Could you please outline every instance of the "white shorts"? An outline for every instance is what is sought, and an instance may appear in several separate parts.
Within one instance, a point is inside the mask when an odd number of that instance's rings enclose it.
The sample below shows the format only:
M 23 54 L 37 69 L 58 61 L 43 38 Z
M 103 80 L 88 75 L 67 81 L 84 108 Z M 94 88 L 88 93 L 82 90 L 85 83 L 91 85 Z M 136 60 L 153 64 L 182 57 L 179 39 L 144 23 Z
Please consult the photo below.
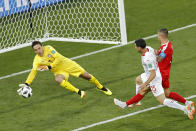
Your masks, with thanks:
M 151 82 L 150 85 L 149 85 L 154 96 L 156 97 L 164 93 L 163 86 L 162 88 L 162 83 L 160 82 Z M 145 83 L 148 79 L 146 73 L 142 73 L 141 76 L 142 82 Z

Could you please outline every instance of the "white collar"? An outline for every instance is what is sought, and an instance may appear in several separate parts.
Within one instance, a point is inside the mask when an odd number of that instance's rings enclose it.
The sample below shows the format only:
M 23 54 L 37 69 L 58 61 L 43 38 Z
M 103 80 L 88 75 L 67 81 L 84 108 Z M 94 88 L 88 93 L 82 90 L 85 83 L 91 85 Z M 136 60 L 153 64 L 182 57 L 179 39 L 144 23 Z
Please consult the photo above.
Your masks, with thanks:
M 161 44 L 163 45 L 167 45 L 169 43 L 169 39 L 168 42 Z

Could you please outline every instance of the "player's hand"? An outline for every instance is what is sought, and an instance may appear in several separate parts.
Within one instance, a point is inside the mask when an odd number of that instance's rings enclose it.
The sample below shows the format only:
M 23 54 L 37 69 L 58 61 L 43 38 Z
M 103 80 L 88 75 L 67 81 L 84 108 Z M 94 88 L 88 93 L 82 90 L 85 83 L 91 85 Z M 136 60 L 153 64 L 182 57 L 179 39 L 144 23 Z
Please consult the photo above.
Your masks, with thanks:
M 19 84 L 19 87 L 22 88 L 26 86 L 30 86 L 26 83 L 22 84 Z
M 48 66 L 41 66 L 37 69 L 40 71 L 48 71 L 49 70 Z
M 23 88 L 27 86 L 30 86 L 26 83 L 24 84 L 19 84 L 19 88 L 20 87 L 17 91 L 19 95 L 23 95 L 21 94 L 22 88 Z

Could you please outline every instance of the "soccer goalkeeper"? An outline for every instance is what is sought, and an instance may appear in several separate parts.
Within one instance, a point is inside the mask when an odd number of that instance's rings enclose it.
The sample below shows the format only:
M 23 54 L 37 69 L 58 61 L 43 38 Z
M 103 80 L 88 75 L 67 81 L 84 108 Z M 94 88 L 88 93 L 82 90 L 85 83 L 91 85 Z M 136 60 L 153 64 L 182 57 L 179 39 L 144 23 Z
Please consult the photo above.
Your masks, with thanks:
M 76 77 L 80 77 L 85 79 L 94 84 L 99 90 L 103 92 L 107 95 L 112 95 L 112 92 L 101 84 L 99 82 L 95 77 L 87 72 L 79 65 L 74 61 L 65 57 L 59 53 L 51 46 L 43 46 L 41 42 L 37 41 L 35 41 L 32 43 L 32 47 L 36 54 L 35 59 L 34 57 L 33 67 L 25 83 L 26 84 L 21 84 L 19 85 L 20 87 L 29 86 L 32 82 L 36 75 L 37 71 L 37 70 L 41 69 L 42 70 L 49 70 L 54 73 L 56 82 L 61 86 L 80 95 L 82 99 L 85 97 L 85 92 L 75 87 L 68 81 L 69 75 Z

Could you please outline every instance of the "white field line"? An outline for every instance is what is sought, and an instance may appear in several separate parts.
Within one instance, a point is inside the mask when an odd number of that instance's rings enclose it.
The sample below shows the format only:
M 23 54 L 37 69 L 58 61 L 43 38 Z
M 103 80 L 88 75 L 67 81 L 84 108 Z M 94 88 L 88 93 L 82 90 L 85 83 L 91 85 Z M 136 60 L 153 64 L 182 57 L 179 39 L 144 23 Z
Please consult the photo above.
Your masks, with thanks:
M 163 107 L 165 106 L 163 105 L 159 105 L 152 107 L 148 108 L 138 111 L 124 115 L 123 115 L 116 117 L 115 117 L 111 119 L 95 123 L 82 127 L 72 130 L 73 131 L 79 131 L 83 130 L 96 126 L 112 122 L 118 120 L 132 116 L 145 112 L 149 111 Z M 187 99 L 191 99 L 196 97 L 196 95 L 193 95 L 186 98 Z
M 84 57 L 95 54 L 106 51 L 116 48 L 123 46 L 126 46 L 124 45 L 118 45 L 114 46 L 111 47 L 107 48 L 106 48 L 99 50 L 88 53 L 85 53 L 85 54 L 70 58 L 70 59 L 74 60 Z M 0 77 L 0 80 L 15 76 L 26 73 L 31 71 L 31 69 L 29 69 L 27 70 L 15 73 L 9 75 L 3 76 Z M 179 28 L 169 31 L 169 33 L 171 33 L 175 32 L 189 28 L 196 26 L 196 23 L 194 24 L 189 25 Z M 143 38 L 144 39 L 146 40 L 151 39 L 157 37 L 157 34 L 153 35 Z M 130 42 L 127 43 L 130 44 L 134 43 L 134 41 L 130 41 Z

